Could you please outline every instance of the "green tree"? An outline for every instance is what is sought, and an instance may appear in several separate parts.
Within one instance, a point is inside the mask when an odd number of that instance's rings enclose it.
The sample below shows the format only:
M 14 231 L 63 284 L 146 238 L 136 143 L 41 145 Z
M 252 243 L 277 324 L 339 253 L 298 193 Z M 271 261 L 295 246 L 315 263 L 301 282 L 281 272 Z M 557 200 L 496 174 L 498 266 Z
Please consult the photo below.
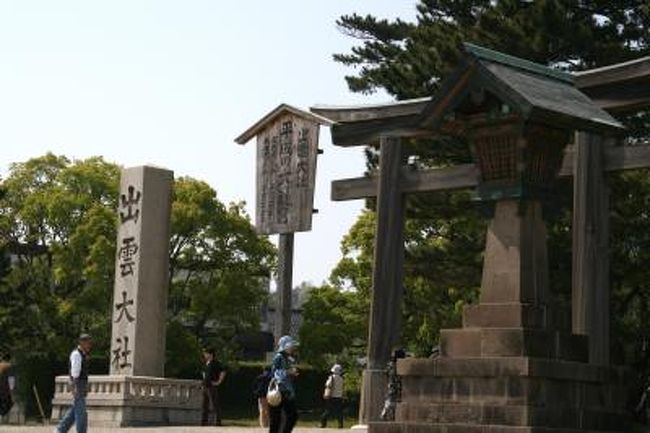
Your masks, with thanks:
M 187 178 L 181 178 L 176 183 L 172 210 L 171 275 L 170 307 L 173 319 L 191 327 L 194 336 L 206 344 L 211 344 L 231 353 L 235 348 L 236 336 L 259 329 L 260 305 L 266 300 L 268 279 L 274 264 L 275 252 L 273 245 L 264 237 L 258 236 L 243 208 L 243 203 L 234 203 L 227 206 L 218 200 L 215 192 L 207 183 Z
M 39 352 L 49 354 L 65 351 L 82 329 L 98 336 L 99 350 L 107 350 L 111 291 L 106 289 L 112 285 L 114 245 L 116 235 L 114 209 L 116 205 L 118 168 L 98 157 L 72 163 L 65 157 L 48 154 L 23 163 L 13 164 L 3 187 L 7 194 L 0 200 L 0 241 L 12 258 L 11 272 L 7 275 L 0 286 L 0 327 L 2 350 L 16 354 Z
M 422 0 L 417 3 L 417 17 L 414 23 L 353 14 L 341 17 L 337 22 L 339 29 L 360 42 L 349 53 L 333 55 L 335 60 L 354 69 L 354 74 L 345 77 L 352 92 L 371 93 L 381 88 L 398 100 L 433 95 L 458 61 L 461 42 L 471 42 L 558 68 L 580 70 L 627 60 L 648 54 L 650 7 L 647 2 L 627 1 L 613 2 L 558 0 L 521 1 L 517 0 Z M 404 323 L 402 340 L 413 350 L 423 354 L 436 343 L 440 327 L 458 326 L 460 306 L 474 298 L 480 283 L 481 253 L 484 242 L 485 217 L 481 215 L 467 192 L 412 195 L 407 202 Z M 644 233 L 650 229 L 640 208 L 649 200 L 650 177 L 647 170 L 613 177 L 612 248 L 613 307 L 615 332 L 624 339 L 622 343 L 628 362 L 639 362 L 640 351 L 634 341 L 647 334 L 640 319 L 648 309 L 647 273 L 641 264 L 647 247 Z M 374 200 L 368 200 L 368 212 L 362 214 L 343 242 L 344 257 L 333 272 L 332 281 L 335 286 L 352 288 L 367 297 L 371 273 Z M 558 299 L 569 299 L 571 251 L 570 230 L 571 183 L 563 182 L 549 212 L 550 265 L 552 274 L 552 289 Z M 408 153 L 418 155 L 420 167 L 438 167 L 471 161 L 468 144 L 452 136 L 436 140 L 413 140 L 406 142 Z M 650 115 L 645 111 L 622 117 L 636 142 L 647 142 L 650 129 Z M 368 171 L 376 170 L 376 149 L 367 149 Z M 644 355 L 647 364 L 649 350 Z
M 367 301 L 354 292 L 350 291 L 342 291 L 330 286 L 322 286 L 311 290 L 307 299 L 303 305 L 303 323 L 300 330 L 301 356 L 313 365 L 321 367 L 354 353 L 359 344 L 359 339 L 366 327 L 363 317 L 367 312 Z

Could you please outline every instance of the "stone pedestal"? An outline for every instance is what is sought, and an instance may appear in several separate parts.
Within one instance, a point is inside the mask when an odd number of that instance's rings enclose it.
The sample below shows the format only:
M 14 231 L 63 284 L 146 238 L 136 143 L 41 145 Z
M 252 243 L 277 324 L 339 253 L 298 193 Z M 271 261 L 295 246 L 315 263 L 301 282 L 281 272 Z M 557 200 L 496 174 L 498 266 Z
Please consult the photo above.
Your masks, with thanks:
M 554 359 L 524 357 L 459 358 L 443 357 L 435 360 L 419 359 L 400 360 L 397 372 L 403 376 L 402 402 L 398 405 L 395 423 L 372 423 L 369 431 L 376 433 L 549 433 L 576 433 L 604 431 L 625 431 L 626 417 L 623 407 L 626 399 L 624 370 Z
M 111 428 L 131 426 L 194 425 L 199 425 L 201 420 L 202 389 L 199 381 L 130 376 L 90 376 L 89 381 L 89 389 L 87 400 L 89 423 L 92 427 L 102 427 Z M 56 423 L 72 403 L 68 376 L 56 377 L 55 392 L 53 401 L 52 420 Z
M 496 203 L 495 214 L 488 230 L 483 277 L 479 304 L 465 307 L 462 328 L 441 331 L 441 357 L 434 360 L 409 359 L 398 362 L 398 372 L 403 378 L 403 392 L 394 423 L 371 423 L 371 433 L 578 433 L 596 431 L 622 431 L 626 428 L 625 402 L 625 370 L 589 364 L 588 341 L 586 336 L 571 334 L 571 313 L 553 307 L 549 302 L 545 230 L 539 202 L 504 201 Z
M 359 425 L 365 425 L 372 420 L 380 420 L 386 397 L 385 392 L 387 388 L 388 382 L 385 369 L 364 369 L 362 377 L 362 383 L 359 419 Z

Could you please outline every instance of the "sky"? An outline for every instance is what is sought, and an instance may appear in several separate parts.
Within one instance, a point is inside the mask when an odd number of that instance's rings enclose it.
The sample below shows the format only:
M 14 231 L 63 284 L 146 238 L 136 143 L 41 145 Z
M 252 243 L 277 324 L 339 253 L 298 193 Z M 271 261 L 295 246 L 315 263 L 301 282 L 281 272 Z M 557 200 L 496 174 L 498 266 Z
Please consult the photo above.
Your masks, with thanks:
M 77 159 L 100 155 L 125 167 L 152 164 L 174 170 L 176 176 L 189 176 L 209 182 L 223 202 L 245 200 L 249 214 L 254 216 L 255 194 L 255 145 L 237 146 L 233 139 L 281 102 L 305 108 L 318 104 L 364 104 L 390 101 L 390 97 L 382 92 L 369 96 L 350 93 L 343 77 L 353 71 L 332 61 L 332 53 L 347 53 L 356 42 L 336 29 L 336 18 L 353 12 L 414 21 L 416 0 L 260 0 L 238 1 L 198 0 L 123 0 L 101 1 L 2 0 L 0 4 L 0 176 L 6 177 L 10 164 L 51 152 Z M 319 157 L 314 208 L 318 209 L 311 232 L 295 234 L 294 284 L 323 282 L 340 258 L 340 241 L 362 209 L 363 201 L 335 202 L 329 200 L 331 180 L 362 175 L 365 165 L 362 148 L 345 149 L 332 146 L 328 129 L 322 128 L 320 140 L 324 154 Z

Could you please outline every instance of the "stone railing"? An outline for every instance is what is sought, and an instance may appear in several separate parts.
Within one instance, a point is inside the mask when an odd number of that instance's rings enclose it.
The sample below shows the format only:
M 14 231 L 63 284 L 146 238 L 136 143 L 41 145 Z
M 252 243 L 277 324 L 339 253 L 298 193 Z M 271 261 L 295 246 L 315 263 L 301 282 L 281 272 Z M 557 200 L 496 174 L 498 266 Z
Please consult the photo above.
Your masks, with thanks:
M 89 376 L 87 400 L 90 406 L 94 402 L 102 401 L 108 404 L 111 400 L 117 404 L 125 404 L 134 403 L 147 406 L 200 407 L 202 396 L 201 385 L 199 381 L 159 378 L 132 376 Z M 54 401 L 59 402 L 69 401 L 72 397 L 70 389 L 70 379 L 65 376 L 56 377 Z

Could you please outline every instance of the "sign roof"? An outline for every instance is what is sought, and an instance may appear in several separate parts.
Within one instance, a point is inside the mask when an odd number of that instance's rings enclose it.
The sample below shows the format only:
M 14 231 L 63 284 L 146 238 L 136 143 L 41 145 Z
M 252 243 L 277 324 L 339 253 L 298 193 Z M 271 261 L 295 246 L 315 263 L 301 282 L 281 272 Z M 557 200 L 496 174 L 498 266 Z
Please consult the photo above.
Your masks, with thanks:
M 269 125 L 273 123 L 276 118 L 286 113 L 291 113 L 304 119 L 313 121 L 313 122 L 328 126 L 334 122 L 324 117 L 295 107 L 288 104 L 282 103 L 263 117 L 235 139 L 236 144 L 244 145 L 245 144 L 262 131 Z

